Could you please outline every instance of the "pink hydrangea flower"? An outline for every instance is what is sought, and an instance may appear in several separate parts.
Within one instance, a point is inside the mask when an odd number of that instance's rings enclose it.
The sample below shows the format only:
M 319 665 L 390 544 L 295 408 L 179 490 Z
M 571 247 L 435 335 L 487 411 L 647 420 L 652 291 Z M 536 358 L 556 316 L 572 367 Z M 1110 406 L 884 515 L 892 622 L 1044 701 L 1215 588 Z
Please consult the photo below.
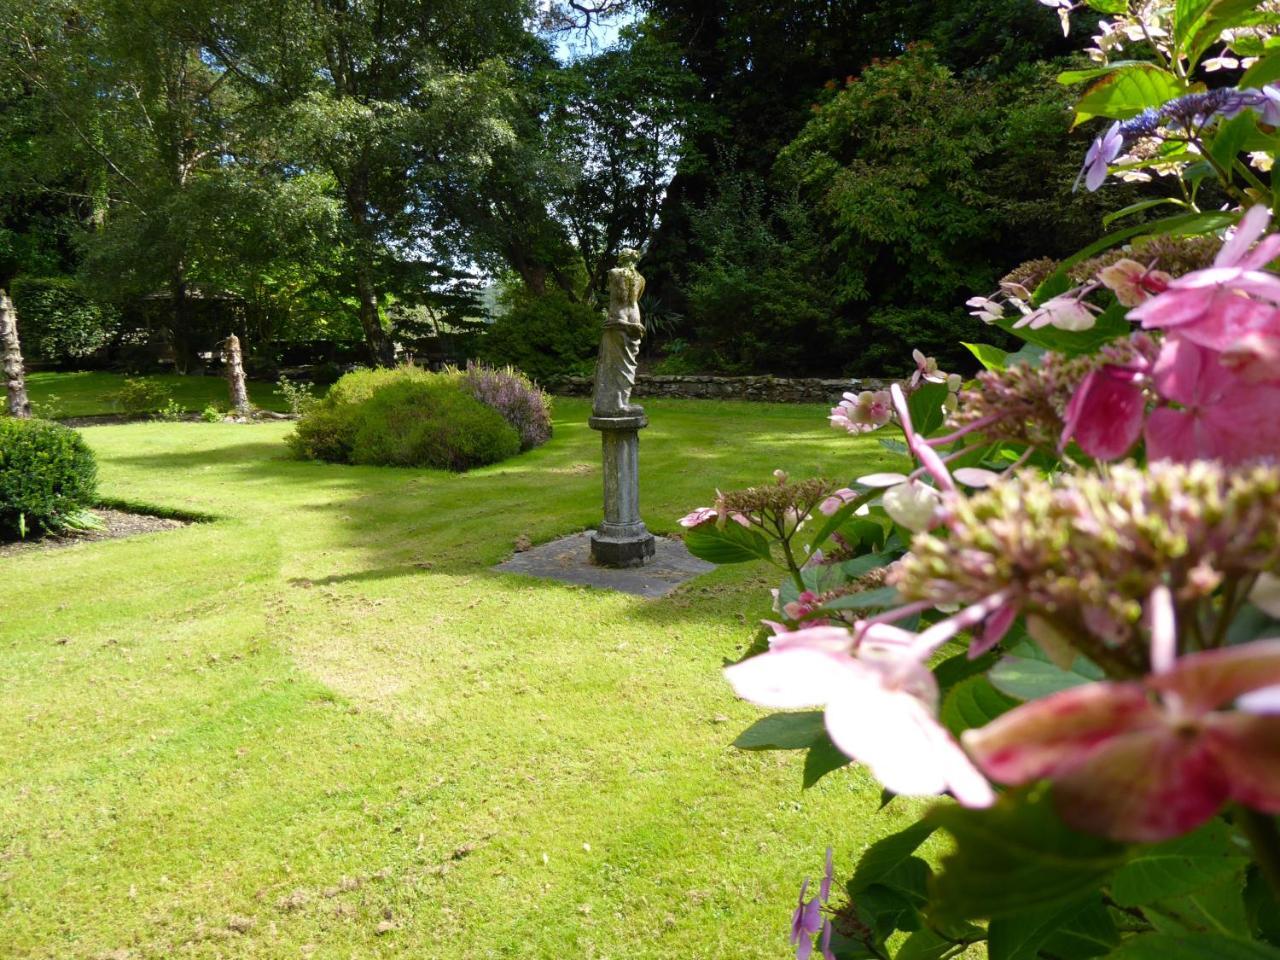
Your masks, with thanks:
M 1115 294 L 1119 303 L 1127 307 L 1136 307 L 1154 295 L 1164 291 L 1173 279 L 1171 275 L 1164 271 L 1153 269 L 1129 258 L 1122 258 L 1098 272 L 1098 280 Z
M 913 349 L 912 354 L 916 367 L 909 380 L 910 387 L 915 390 L 922 382 L 941 383 L 946 382 L 947 375 L 939 370 L 936 359 L 925 355 L 918 349 Z
M 1078 294 L 1070 293 L 1052 298 L 1013 324 L 1014 328 L 1028 327 L 1032 329 L 1038 329 L 1048 326 L 1072 332 L 1082 331 L 1092 328 L 1097 321 L 1091 305 L 1082 300 Z
M 1130 319 L 1140 320 L 1145 329 L 1158 328 L 1217 351 L 1240 350 L 1242 343 L 1252 343 L 1259 350 L 1280 337 L 1280 276 L 1261 269 L 1280 254 L 1280 235 L 1263 236 L 1270 222 L 1271 213 L 1265 206 L 1255 206 L 1245 214 L 1232 237 L 1222 246 L 1211 268 L 1192 272 L 1169 282 L 1166 289 L 1129 312 Z
M 762 706 L 781 709 L 824 707 L 827 731 L 838 748 L 853 759 L 865 764 L 888 789 L 904 795 L 931 795 L 950 791 L 962 804 L 985 807 L 995 800 L 991 788 L 936 718 L 938 688 L 932 673 L 913 653 L 909 645 L 898 642 L 894 628 L 877 624 L 855 635 L 845 628 L 819 627 L 773 636 L 769 651 L 725 669 L 725 674 L 738 696 Z
M 1162 398 L 1181 404 L 1180 408 L 1162 407 L 1153 411 L 1147 421 L 1145 434 L 1149 458 L 1184 462 L 1198 458 L 1221 460 L 1226 465 L 1280 453 L 1280 385 L 1248 383 L 1220 362 L 1220 354 L 1178 337 L 1165 342 L 1153 372 L 1156 389 Z
M 1146 413 L 1146 398 L 1140 385 L 1142 372 L 1131 368 L 1109 365 L 1090 372 L 1073 394 L 1065 412 L 1065 421 L 1060 443 L 1063 448 L 1073 438 L 1086 454 L 1099 460 L 1113 460 L 1125 455 L 1134 445 L 1141 435 Z
M 988 776 L 1001 783 L 1022 784 L 1046 778 L 1054 783 L 1056 805 L 1064 819 L 1076 828 L 1124 842 L 1158 842 L 1184 834 L 1210 819 L 1229 799 L 1270 814 L 1280 813 L 1280 715 L 1250 705 L 1249 694 L 1280 684 L 1280 639 L 1189 654 L 1173 662 L 1175 637 L 1171 594 L 1162 586 L 1152 595 L 1151 612 L 1153 674 L 1141 681 L 1095 683 L 1071 688 L 1017 707 L 980 729 L 966 731 L 962 739 L 971 757 Z
M 863 391 L 857 394 L 845 393 L 839 405 L 831 409 L 830 421 L 833 426 L 847 430 L 850 434 L 859 434 L 873 431 L 888 423 L 892 415 L 892 408 L 890 396 L 886 391 Z
M 718 512 L 713 508 L 704 508 L 697 508 L 690 513 L 679 519 L 678 523 L 682 526 L 687 528 L 691 528 L 699 526 L 705 523 L 714 522 L 718 516 Z

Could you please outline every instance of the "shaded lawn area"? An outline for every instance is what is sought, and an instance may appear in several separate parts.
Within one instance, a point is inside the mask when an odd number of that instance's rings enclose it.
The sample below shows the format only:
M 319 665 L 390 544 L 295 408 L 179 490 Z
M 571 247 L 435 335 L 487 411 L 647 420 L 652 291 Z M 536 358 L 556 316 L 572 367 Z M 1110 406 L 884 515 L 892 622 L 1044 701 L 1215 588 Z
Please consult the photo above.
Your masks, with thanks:
M 127 378 L 123 374 L 96 372 L 38 372 L 26 376 L 29 397 L 37 416 L 57 418 L 118 414 L 124 412 L 114 400 Z M 186 376 L 170 374 L 156 374 L 145 377 L 163 385 L 177 402 L 190 413 L 198 413 L 211 404 L 224 411 L 229 405 L 229 393 L 226 379 L 214 376 Z M 272 383 L 250 381 L 247 386 L 251 402 L 262 408 L 279 412 L 287 411 L 287 405 Z
M 738 753 L 729 742 L 761 712 L 734 700 L 719 671 L 749 645 L 776 578 L 762 564 L 719 569 L 659 601 L 490 572 L 522 534 L 537 543 L 591 526 L 599 517 L 598 437 L 586 427 L 587 402 L 559 400 L 554 440 L 537 451 L 472 474 L 323 465 L 283 460 L 286 424 L 147 423 L 85 430 L 101 461 L 103 495 L 220 515 L 220 522 L 5 560 L 0 646 L 0 956 L 31 958 L 273 957 L 784 958 L 789 917 L 800 879 L 818 874 L 828 842 L 845 868 L 868 842 L 899 827 L 913 807 L 901 799 L 879 812 L 879 785 L 852 767 L 801 793 L 799 754 Z M 877 442 L 832 432 L 818 407 L 667 401 L 648 404 L 654 425 L 642 435 L 642 513 L 655 532 L 673 532 L 680 514 L 711 501 L 714 490 L 769 481 L 772 468 L 845 479 L 886 465 Z

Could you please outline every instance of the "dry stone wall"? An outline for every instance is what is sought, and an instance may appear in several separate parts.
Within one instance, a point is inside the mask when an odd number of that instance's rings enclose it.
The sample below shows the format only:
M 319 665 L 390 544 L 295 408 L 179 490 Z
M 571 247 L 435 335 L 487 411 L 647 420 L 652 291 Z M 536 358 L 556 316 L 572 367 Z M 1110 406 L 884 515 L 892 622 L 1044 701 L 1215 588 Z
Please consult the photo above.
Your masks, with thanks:
M 635 378 L 634 397 L 697 399 L 744 400 L 763 402 L 836 404 L 845 392 L 886 389 L 894 381 L 886 379 L 869 379 L 780 378 L 765 376 L 728 377 L 689 375 L 658 375 L 640 374 Z M 547 386 L 552 393 L 564 396 L 591 396 L 593 381 L 591 377 L 565 377 Z

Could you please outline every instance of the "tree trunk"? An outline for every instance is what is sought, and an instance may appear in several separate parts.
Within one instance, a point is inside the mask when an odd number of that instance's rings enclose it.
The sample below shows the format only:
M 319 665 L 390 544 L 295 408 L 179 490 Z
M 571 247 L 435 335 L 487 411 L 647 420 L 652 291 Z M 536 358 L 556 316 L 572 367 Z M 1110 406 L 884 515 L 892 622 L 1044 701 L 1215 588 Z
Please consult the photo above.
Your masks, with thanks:
M 241 345 L 238 337 L 232 333 L 225 341 L 226 371 L 229 386 L 231 405 L 237 416 L 248 417 L 251 411 L 245 381 Z
M 12 302 L 4 291 L 0 290 L 0 349 L 3 353 L 3 369 L 6 387 L 8 413 L 12 416 L 25 419 L 31 417 L 31 408 L 26 391 L 23 361 L 20 348 L 17 325 L 17 315 Z
M 376 366 L 390 367 L 395 365 L 395 351 L 393 342 L 382 325 L 378 310 L 377 295 L 366 264 L 360 264 L 357 268 L 357 290 L 359 298 L 359 317 L 372 363 Z

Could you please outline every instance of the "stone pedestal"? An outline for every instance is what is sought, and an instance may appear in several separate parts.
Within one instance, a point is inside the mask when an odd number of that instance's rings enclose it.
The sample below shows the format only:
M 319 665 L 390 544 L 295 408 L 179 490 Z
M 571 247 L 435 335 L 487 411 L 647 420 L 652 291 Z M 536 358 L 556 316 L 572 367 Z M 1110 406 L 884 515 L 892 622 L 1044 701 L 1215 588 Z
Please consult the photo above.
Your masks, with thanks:
M 588 421 L 590 427 L 601 432 L 603 453 L 604 520 L 591 539 L 591 556 L 594 563 L 607 567 L 626 568 L 642 566 L 655 555 L 655 537 L 647 531 L 639 513 L 638 456 L 639 446 L 638 431 L 648 425 L 647 417 L 641 415 L 593 416 Z

